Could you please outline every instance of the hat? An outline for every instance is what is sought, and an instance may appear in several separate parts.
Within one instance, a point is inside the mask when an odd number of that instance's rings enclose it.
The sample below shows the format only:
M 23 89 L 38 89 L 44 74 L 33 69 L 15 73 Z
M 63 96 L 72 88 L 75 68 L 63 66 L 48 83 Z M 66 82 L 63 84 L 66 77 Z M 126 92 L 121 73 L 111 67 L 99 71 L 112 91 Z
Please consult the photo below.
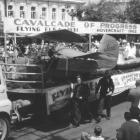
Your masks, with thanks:
M 130 113 L 132 118 L 138 118 L 140 114 L 140 109 L 137 107 L 131 107 L 130 109 Z
M 128 42 L 124 39 L 123 41 L 122 39 L 122 43 L 126 43 Z
M 81 75 L 79 74 L 75 77 L 77 78 L 81 78 Z
M 102 133 L 102 129 L 101 126 L 97 125 L 96 127 L 95 125 L 94 132 L 96 135 L 100 135 Z
M 111 74 L 109 70 L 108 70 L 104 72 L 104 75 L 107 76 L 111 76 Z

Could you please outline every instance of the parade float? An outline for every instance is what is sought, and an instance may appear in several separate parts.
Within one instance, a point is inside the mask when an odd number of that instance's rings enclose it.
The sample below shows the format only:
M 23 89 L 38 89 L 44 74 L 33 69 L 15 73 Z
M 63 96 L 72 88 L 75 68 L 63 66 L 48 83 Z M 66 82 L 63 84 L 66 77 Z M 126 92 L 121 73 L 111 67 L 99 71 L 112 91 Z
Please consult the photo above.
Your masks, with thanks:
M 115 90 L 113 96 L 117 95 L 131 88 L 134 88 L 136 81 L 140 79 L 139 64 L 136 68 L 127 67 L 127 69 L 118 67 L 120 64 L 120 58 L 118 59 L 119 51 L 119 45 L 117 44 L 116 37 L 117 34 L 139 34 L 140 26 L 135 24 L 121 23 L 92 22 L 86 21 L 71 21 L 71 22 L 36 20 L 27 19 L 23 19 L 5 18 L 4 23 L 5 42 L 8 34 L 13 34 L 16 46 L 16 40 L 18 35 L 33 38 L 49 39 L 54 41 L 74 43 L 75 42 L 85 42 L 84 38 L 77 34 L 110 34 L 108 35 L 104 35 L 101 41 L 99 51 L 94 53 L 77 51 L 67 48 L 59 49 L 56 55 L 51 55 L 48 61 L 45 56 L 40 58 L 46 58 L 36 63 L 35 64 L 33 60 L 27 59 L 27 56 L 25 57 L 27 61 L 18 61 L 22 58 L 18 57 L 16 62 L 12 63 L 8 63 L 8 58 L 5 58 L 5 63 L 1 63 L 1 68 L 6 78 L 5 78 L 8 96 L 12 102 L 17 115 L 19 121 L 24 120 L 24 116 L 25 117 L 29 116 L 25 114 L 31 114 L 35 112 L 39 114 L 42 113 L 45 115 L 49 115 L 56 111 L 60 110 L 65 107 L 68 103 L 70 98 L 71 84 L 70 83 L 75 86 L 75 77 L 77 73 L 81 74 L 85 77 L 84 82 L 88 84 L 90 88 L 90 94 L 89 101 L 92 102 L 96 100 L 95 91 L 96 86 L 98 81 L 103 74 L 106 70 L 110 70 L 112 74 L 112 78 L 114 82 L 115 86 Z M 119 65 L 117 65 L 117 60 L 119 61 Z M 6 50 L 6 42 L 5 44 L 5 52 Z M 89 49 L 91 45 L 89 42 Z

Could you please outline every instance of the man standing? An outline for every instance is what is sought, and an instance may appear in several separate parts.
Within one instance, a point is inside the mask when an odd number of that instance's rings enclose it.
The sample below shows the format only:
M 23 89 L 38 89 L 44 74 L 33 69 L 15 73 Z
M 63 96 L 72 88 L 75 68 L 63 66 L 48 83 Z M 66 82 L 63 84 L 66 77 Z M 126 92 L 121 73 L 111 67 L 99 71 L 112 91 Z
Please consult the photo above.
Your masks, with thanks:
M 132 89 L 131 88 L 128 92 L 128 101 L 132 102 L 131 103 L 131 108 L 139 108 L 140 111 L 140 88 L 139 84 L 138 86 L 139 82 L 138 80 L 136 83 L 136 88 Z
M 140 113 L 138 108 L 132 108 L 134 109 L 130 110 L 130 113 L 131 119 L 123 123 L 119 129 L 117 131 L 117 136 L 116 134 L 117 140 L 139 140 L 140 138 L 140 125 L 138 120 L 139 120 Z
M 74 89 L 73 92 L 72 101 L 73 99 L 73 112 L 72 110 L 73 114 L 73 119 L 71 120 L 75 120 L 74 124 L 77 126 L 81 123 L 79 122 L 86 120 L 84 119 L 89 119 L 90 121 L 91 117 L 91 116 L 89 112 L 88 103 L 88 98 L 90 94 L 90 90 L 87 84 L 84 84 L 82 81 L 82 79 L 80 75 L 79 75 L 75 78 L 77 78 L 77 84 Z
M 106 107 L 106 111 L 107 116 L 107 117 L 105 118 L 110 119 L 111 115 L 111 103 L 112 97 L 111 95 L 114 91 L 114 84 L 110 74 L 109 71 L 106 71 L 104 75 L 99 81 L 97 85 L 95 93 L 96 95 L 99 94 L 98 104 L 97 111 L 97 116 L 98 114 L 97 121 L 99 122 L 101 121 L 101 117 L 102 117 L 106 116 L 104 113 L 103 115 L 104 104 Z

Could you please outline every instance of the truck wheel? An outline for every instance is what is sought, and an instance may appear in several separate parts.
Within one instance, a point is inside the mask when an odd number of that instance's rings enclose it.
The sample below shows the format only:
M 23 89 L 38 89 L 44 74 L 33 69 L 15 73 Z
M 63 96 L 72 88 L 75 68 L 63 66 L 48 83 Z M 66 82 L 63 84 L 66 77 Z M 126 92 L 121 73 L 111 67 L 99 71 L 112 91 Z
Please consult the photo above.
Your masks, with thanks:
M 10 128 L 10 124 L 8 119 L 4 117 L 0 116 L 0 140 L 6 140 L 8 136 Z

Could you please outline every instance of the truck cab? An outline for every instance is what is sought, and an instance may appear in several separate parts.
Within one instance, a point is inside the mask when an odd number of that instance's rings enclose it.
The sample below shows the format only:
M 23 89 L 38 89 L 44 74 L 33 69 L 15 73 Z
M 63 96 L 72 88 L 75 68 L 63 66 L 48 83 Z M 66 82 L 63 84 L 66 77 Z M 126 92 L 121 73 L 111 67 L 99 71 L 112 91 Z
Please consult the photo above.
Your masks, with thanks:
M 11 116 L 12 104 L 10 100 L 8 99 L 6 85 L 4 74 L 2 72 L 2 68 L 0 65 L 0 140 L 6 140 L 8 136 L 10 128 Z

